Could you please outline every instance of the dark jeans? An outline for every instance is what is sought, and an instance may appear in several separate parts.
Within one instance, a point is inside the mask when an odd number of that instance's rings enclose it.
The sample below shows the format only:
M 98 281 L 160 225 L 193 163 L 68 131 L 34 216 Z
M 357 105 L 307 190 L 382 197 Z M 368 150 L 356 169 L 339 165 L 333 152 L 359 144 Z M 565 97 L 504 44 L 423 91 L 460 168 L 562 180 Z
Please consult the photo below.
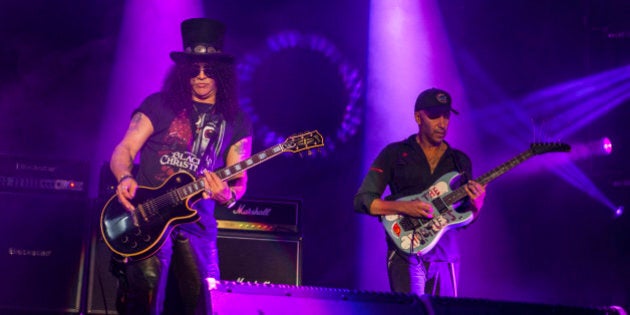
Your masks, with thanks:
M 453 262 L 429 261 L 424 261 L 421 256 L 413 255 L 408 255 L 400 253 L 394 249 L 389 249 L 388 254 L 387 265 L 390 288 L 393 292 L 406 293 L 412 293 L 418 295 L 427 294 L 439 296 L 457 297 L 457 284 L 458 264 Z
M 168 239 L 156 255 L 146 259 L 120 266 L 118 274 L 119 282 L 117 297 L 117 310 L 120 314 L 135 315 L 151 315 L 188 314 L 193 315 L 206 314 L 211 310 L 206 278 L 211 277 L 219 280 L 218 254 L 215 236 L 210 239 L 197 237 L 182 231 L 175 231 Z

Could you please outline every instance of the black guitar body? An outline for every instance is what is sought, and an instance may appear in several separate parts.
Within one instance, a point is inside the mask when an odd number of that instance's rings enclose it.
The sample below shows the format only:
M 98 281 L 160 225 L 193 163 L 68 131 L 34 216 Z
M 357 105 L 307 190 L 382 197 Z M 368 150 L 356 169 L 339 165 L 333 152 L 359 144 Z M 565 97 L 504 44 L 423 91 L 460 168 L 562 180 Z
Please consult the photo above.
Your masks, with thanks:
M 177 225 L 198 221 L 199 217 L 197 211 L 192 209 L 190 205 L 200 198 L 201 194 L 187 195 L 177 191 L 181 187 L 194 182 L 194 178 L 187 173 L 179 172 L 168 178 L 161 186 L 152 188 L 141 186 L 137 189 L 135 197 L 131 201 L 135 208 L 132 212 L 127 210 L 118 202 L 116 194 L 110 198 L 104 207 L 101 216 L 101 230 L 104 241 L 113 252 L 128 260 L 138 260 L 146 258 L 154 254 L 163 244 L 166 238 Z

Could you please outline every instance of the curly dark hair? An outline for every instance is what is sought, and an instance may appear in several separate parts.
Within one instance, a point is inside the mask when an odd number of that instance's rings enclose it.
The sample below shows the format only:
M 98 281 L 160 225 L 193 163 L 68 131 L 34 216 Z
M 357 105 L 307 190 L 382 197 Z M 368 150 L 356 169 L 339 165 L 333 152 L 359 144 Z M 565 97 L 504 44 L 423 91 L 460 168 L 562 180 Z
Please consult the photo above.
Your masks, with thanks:
M 227 62 L 213 62 L 208 62 L 210 69 L 209 73 L 205 74 L 214 79 L 217 85 L 216 105 L 216 111 L 223 114 L 226 120 L 233 121 L 239 109 L 237 89 L 237 80 L 236 71 L 233 63 Z M 183 109 L 192 107 L 192 103 L 191 99 L 192 91 L 188 69 L 192 63 L 177 63 L 172 66 L 167 75 L 163 85 L 162 90 L 168 103 L 175 112 L 179 112 Z

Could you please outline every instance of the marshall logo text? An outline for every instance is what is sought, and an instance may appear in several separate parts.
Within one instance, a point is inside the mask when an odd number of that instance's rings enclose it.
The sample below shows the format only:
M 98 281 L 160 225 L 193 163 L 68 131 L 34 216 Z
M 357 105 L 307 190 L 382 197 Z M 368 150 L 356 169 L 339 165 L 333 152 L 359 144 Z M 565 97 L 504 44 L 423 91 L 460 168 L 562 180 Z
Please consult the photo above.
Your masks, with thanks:
M 246 208 L 245 205 L 239 205 L 239 207 L 231 212 L 236 215 L 255 216 L 269 216 L 272 209 L 270 208 L 259 209 L 258 207 L 251 209 L 253 208 Z

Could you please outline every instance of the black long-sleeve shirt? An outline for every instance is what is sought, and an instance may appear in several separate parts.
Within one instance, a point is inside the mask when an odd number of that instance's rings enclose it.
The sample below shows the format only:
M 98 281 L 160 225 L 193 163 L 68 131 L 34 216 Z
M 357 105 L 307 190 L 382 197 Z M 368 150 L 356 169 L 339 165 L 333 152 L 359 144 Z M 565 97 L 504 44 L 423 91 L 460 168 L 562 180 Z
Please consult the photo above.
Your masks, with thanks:
M 420 193 L 427 189 L 442 176 L 450 172 L 462 173 L 458 183 L 451 183 L 457 185 L 472 179 L 472 165 L 468 156 L 460 150 L 454 149 L 449 146 L 439 161 L 433 173 L 431 173 L 429 164 L 423 151 L 417 142 L 414 134 L 402 141 L 389 144 L 382 150 L 372 164 L 357 193 L 354 198 L 354 210 L 360 213 L 370 214 L 369 209 L 374 200 L 381 197 L 388 186 L 391 192 L 384 200 L 396 200 L 403 197 Z M 459 251 L 453 236 L 456 232 L 450 231 L 444 234 L 433 249 L 422 258 L 427 261 L 457 261 L 459 257 Z M 460 207 L 472 207 L 467 197 Z M 394 246 L 388 237 L 388 246 Z

